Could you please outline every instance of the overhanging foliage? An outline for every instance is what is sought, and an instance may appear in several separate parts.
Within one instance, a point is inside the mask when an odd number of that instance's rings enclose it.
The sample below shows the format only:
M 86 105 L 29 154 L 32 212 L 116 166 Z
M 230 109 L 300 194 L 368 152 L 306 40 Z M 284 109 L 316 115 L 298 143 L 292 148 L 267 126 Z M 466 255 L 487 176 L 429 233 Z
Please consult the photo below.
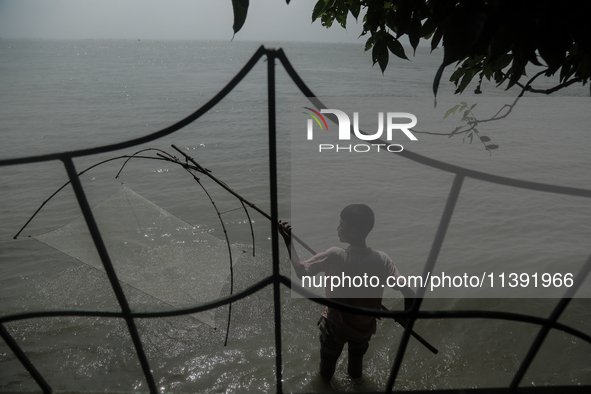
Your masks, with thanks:
M 366 50 L 372 50 L 373 61 L 384 71 L 388 65 L 390 52 L 401 59 L 408 59 L 399 39 L 406 35 L 415 52 L 421 39 L 429 40 L 432 51 L 443 41 L 444 59 L 435 79 L 433 87 L 436 94 L 442 71 L 448 65 L 458 61 L 459 66 L 450 79 L 457 86 L 456 93 L 462 93 L 474 77 L 478 76 L 478 84 L 474 92 L 480 93 L 482 79 L 494 80 L 499 86 L 508 80 L 507 89 L 517 84 L 522 76 L 526 76 L 526 67 L 530 62 L 537 66 L 546 66 L 546 75 L 550 76 L 560 71 L 560 85 L 578 82 L 587 83 L 591 73 L 591 25 L 588 21 L 591 9 L 591 2 L 570 0 L 560 2 L 549 0 L 399 0 L 384 1 L 371 0 L 319 0 L 313 11 L 312 20 L 320 19 L 324 26 L 331 27 L 335 19 L 344 29 L 349 12 L 357 19 L 362 8 L 367 10 L 363 20 L 363 35 L 369 35 L 366 44 Z

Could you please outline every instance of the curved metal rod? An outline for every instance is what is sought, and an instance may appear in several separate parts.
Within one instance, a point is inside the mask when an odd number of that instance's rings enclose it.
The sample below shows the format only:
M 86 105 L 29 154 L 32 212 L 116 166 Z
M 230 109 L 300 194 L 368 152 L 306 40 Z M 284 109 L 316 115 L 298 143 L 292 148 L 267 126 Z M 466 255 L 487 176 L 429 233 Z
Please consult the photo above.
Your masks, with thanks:
M 157 155 L 161 156 L 164 159 L 180 165 L 188 172 L 199 185 L 208 197 L 216 212 L 224 233 L 228 248 L 230 267 L 230 295 L 232 295 L 234 290 L 233 258 L 228 234 L 220 212 L 212 197 L 196 175 L 191 171 L 195 171 L 209 175 L 207 170 L 203 168 L 195 166 L 191 166 L 187 163 L 183 163 L 176 157 L 163 150 L 155 148 L 148 148 L 137 152 L 134 156 L 145 151 L 154 150 L 158 152 Z M 253 256 L 255 255 L 254 242 L 254 233 L 252 223 L 250 216 L 243 201 L 239 199 L 248 219 L 251 231 L 253 246 Z M 230 302 L 228 310 L 228 321 L 224 346 L 226 346 L 228 342 L 232 311 L 232 305 Z M 116 178 L 118 177 L 129 160 L 130 160 L 130 157 L 123 165 L 117 175 Z M 182 152 L 185 156 L 187 161 L 187 155 Z
M 63 157 L 63 161 L 67 174 L 72 186 L 89 231 L 112 288 L 120 307 L 136 352 L 141 367 L 149 389 L 151 393 L 157 393 L 157 388 L 149 361 L 144 349 L 140 335 L 135 321 L 131 315 L 131 309 L 115 270 L 107 249 L 87 199 L 82 185 L 71 157 Z
M 35 381 L 43 391 L 45 393 L 51 393 L 52 389 L 51 387 L 36 368 L 4 326 L 5 325 L 0 324 L 0 337 L 5 341 L 8 346 L 13 352 L 17 358 L 25 368 L 31 375 Z
M 194 306 L 174 309 L 140 312 L 136 312 L 132 311 L 129 316 L 137 318 L 171 317 L 197 313 L 205 311 L 238 301 L 252 294 L 273 283 L 273 277 L 269 276 L 241 291 L 230 296 L 224 297 Z M 0 318 L 0 324 L 16 321 L 34 318 L 53 317 L 83 316 L 90 317 L 112 317 L 119 318 L 124 317 L 123 312 L 92 310 L 55 310 L 51 311 L 42 311 L 18 313 L 2 316 Z
M 118 179 L 120 175 L 124 168 L 127 164 L 132 158 L 138 157 L 139 154 L 148 151 L 154 151 L 158 152 L 156 156 L 160 156 L 163 160 L 171 161 L 175 161 L 175 157 L 171 155 L 167 152 L 161 149 L 155 148 L 146 148 L 134 153 L 125 161 L 116 175 L 115 178 Z M 168 157 L 161 157 L 163 156 L 158 154 L 159 153 L 163 154 Z
M 79 177 L 90 170 L 98 166 L 106 163 L 112 161 L 124 158 L 128 159 L 126 162 L 132 158 L 139 158 L 157 160 L 164 160 L 171 161 L 164 158 L 159 157 L 141 156 L 136 156 L 135 154 L 130 156 L 128 155 L 124 155 L 104 160 L 89 167 L 82 171 L 78 172 L 78 177 Z M 59 188 L 48 198 L 44 201 L 34 213 L 27 221 L 12 239 L 16 239 L 32 220 L 49 201 L 54 197 L 62 190 L 72 182 L 68 181 Z
M 547 324 L 547 318 L 510 312 L 475 310 L 449 311 L 425 311 L 423 310 L 416 313 L 417 319 L 433 320 L 434 319 L 448 319 L 459 318 L 464 319 L 475 318 L 498 319 L 528 323 L 534 324 L 542 326 Z M 409 318 L 411 311 L 392 311 L 380 310 L 357 307 L 346 304 L 322 297 L 294 283 L 287 277 L 281 275 L 281 282 L 292 290 L 316 303 L 338 309 L 348 312 L 362 315 L 387 318 Z M 552 328 L 558 329 L 585 341 L 591 344 L 591 336 L 567 325 L 555 321 L 551 325 Z
M 190 173 L 205 193 L 209 199 L 213 206 L 217 214 L 218 218 L 223 230 L 227 245 L 228 252 L 229 256 L 230 268 L 230 294 L 233 294 L 234 286 L 234 282 L 233 259 L 231 245 L 226 227 L 224 221 L 220 212 L 215 202 L 210 194 L 200 181 L 198 177 L 187 168 L 185 167 L 186 171 Z M 230 325 L 231 321 L 232 303 L 228 303 L 228 320 L 225 340 L 223 345 L 226 346 L 228 341 Z
M 246 206 L 243 200 L 241 199 L 239 199 L 249 222 L 249 224 L 251 232 L 251 236 L 253 244 L 253 258 L 255 255 L 255 239 L 253 226 L 252 222 L 253 223 L 251 219 Z
M 426 279 L 429 273 L 433 271 L 439 255 L 450 222 L 460 193 L 464 178 L 461 174 L 456 174 L 443 211 L 429 254 L 424 267 L 422 277 Z M 414 325 L 416 318 L 416 314 L 420 309 L 426 289 L 423 287 L 419 287 L 416 296 L 409 311 L 409 319 L 402 336 L 392 369 L 386 387 L 386 393 L 391 393 L 403 360 L 410 337 L 411 331 Z
M 516 389 L 533 361 L 539 349 L 542 345 L 547 335 L 552 327 L 552 323 L 556 322 L 582 284 L 585 280 L 591 270 L 591 254 L 575 278 L 573 286 L 566 291 L 566 293 L 554 309 L 551 314 L 546 320 L 545 324 L 540 330 L 512 381 L 510 385 L 510 389 Z
M 205 311 L 238 301 L 252 294 L 273 283 L 273 277 L 269 276 L 237 293 L 212 301 L 189 307 L 164 310 L 140 312 L 136 311 L 130 314 L 135 318 L 148 318 L 181 316 Z M 417 319 L 425 320 L 446 319 L 469 319 L 473 318 L 496 319 L 543 325 L 547 322 L 547 318 L 510 312 L 476 310 L 446 311 L 423 311 L 417 312 Z M 280 275 L 279 281 L 292 290 L 318 304 L 332 307 L 349 312 L 362 315 L 386 318 L 408 318 L 409 312 L 404 311 L 392 311 L 380 310 L 357 307 L 321 297 L 292 282 L 290 278 Z M 0 324 L 10 322 L 42 317 L 67 317 L 71 316 L 92 317 L 110 317 L 119 318 L 123 317 L 122 312 L 93 310 L 54 310 L 52 311 L 40 311 L 11 314 L 0 317 Z M 591 336 L 565 324 L 554 322 L 550 325 L 554 328 L 591 343 Z
M 0 160 L 0 166 L 39 162 L 61 159 L 65 157 L 76 157 L 97 154 L 130 147 L 152 141 L 170 134 L 182 128 L 191 123 L 207 112 L 225 97 L 248 73 L 255 65 L 262 56 L 269 52 L 262 45 L 238 73 L 226 86 L 204 105 L 188 116 L 170 126 L 158 131 L 145 136 L 118 143 L 97 147 L 64 152 L 10 159 Z

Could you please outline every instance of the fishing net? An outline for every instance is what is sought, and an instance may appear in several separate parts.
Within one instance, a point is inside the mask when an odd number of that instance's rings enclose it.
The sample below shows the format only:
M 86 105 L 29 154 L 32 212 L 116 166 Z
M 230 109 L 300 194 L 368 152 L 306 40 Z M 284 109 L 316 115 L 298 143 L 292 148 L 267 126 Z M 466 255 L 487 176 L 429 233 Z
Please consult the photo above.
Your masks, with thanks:
M 116 192 L 92 209 L 119 280 L 173 307 L 192 306 L 219 298 L 220 292 L 230 273 L 229 251 L 226 242 L 219 239 L 178 218 L 139 195 L 123 184 Z M 59 228 L 44 234 L 32 236 L 37 240 L 82 262 L 104 272 L 103 266 L 84 219 L 81 215 L 76 219 Z M 215 315 L 213 310 L 191 315 L 202 322 L 215 328 Z

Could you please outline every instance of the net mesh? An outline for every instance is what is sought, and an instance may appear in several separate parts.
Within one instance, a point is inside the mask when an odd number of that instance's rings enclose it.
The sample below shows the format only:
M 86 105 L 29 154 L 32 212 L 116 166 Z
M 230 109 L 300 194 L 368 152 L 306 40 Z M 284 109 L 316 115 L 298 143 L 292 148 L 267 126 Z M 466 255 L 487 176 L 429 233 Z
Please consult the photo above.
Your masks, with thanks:
M 173 307 L 194 305 L 219 298 L 222 288 L 230 273 L 230 264 L 227 243 L 180 219 L 139 195 L 123 184 L 116 192 L 92 209 L 119 280 Z M 81 216 L 59 228 L 44 234 L 33 236 L 37 240 L 82 262 L 104 272 L 103 266 L 83 216 Z M 191 315 L 202 322 L 215 328 L 215 314 L 213 310 Z

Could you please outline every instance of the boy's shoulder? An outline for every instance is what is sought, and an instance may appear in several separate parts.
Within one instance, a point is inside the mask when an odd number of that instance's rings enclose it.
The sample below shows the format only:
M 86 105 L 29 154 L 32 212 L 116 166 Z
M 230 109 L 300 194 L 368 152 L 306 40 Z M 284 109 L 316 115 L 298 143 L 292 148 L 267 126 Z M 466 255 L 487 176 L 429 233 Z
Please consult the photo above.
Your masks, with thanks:
M 360 255 L 366 258 L 370 258 L 375 261 L 376 260 L 380 260 L 384 262 L 392 262 L 391 258 L 384 252 L 379 250 L 373 249 L 370 247 L 363 248 L 355 246 L 351 246 L 346 249 L 342 249 L 343 254 L 347 253 L 347 251 L 351 251 Z
M 345 249 L 340 247 L 335 246 L 328 249 L 324 252 L 331 258 L 341 259 L 342 260 L 346 259 L 347 253 L 350 251 L 354 253 L 360 254 L 364 256 L 364 258 L 368 257 L 372 254 L 372 260 L 380 260 L 385 263 L 391 263 L 393 262 L 389 255 L 382 251 L 373 249 L 369 247 L 366 248 L 352 247 L 351 246 Z
M 378 250 L 372 249 L 372 251 L 375 255 L 379 256 L 379 258 L 382 262 L 387 263 L 393 263 L 392 259 L 390 258 L 388 254 L 382 251 Z
M 325 253 L 336 256 L 344 256 L 346 252 L 346 250 L 340 247 L 335 246 L 326 250 Z
M 380 256 L 390 259 L 389 255 L 386 253 L 382 251 L 378 250 L 374 250 L 374 252 L 378 253 Z

